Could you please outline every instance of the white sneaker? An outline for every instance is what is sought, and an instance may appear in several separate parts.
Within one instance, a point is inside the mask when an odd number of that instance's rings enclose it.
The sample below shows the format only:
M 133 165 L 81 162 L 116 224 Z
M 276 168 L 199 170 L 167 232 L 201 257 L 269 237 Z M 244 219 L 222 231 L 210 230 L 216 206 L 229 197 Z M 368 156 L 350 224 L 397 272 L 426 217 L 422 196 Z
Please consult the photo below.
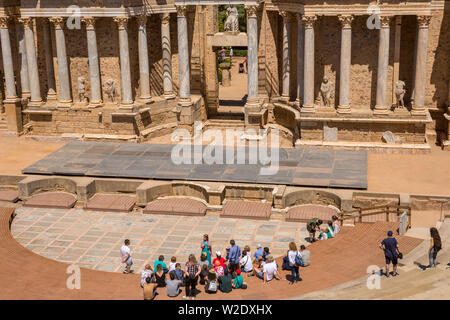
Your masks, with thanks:
M 184 299 L 188 299 L 188 297 L 186 296 L 181 297 Z
M 195 300 L 195 297 L 191 297 L 192 300 Z

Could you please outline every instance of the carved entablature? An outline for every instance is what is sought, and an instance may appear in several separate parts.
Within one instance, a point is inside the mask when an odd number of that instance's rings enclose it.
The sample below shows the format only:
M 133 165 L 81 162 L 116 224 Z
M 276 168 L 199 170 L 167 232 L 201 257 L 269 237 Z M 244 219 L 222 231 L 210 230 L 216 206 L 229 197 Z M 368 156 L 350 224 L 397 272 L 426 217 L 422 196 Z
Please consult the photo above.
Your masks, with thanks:
M 354 16 L 352 15 L 339 15 L 338 18 L 341 23 L 343 29 L 351 29 L 351 25 L 354 18 Z

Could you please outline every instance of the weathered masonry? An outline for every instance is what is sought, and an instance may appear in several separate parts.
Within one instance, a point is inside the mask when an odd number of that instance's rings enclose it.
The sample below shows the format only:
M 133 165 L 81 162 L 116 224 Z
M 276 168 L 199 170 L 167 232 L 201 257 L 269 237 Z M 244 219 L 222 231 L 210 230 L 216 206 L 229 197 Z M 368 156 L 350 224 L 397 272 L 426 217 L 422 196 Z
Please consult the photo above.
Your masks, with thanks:
M 81 136 L 87 139 L 140 141 L 159 134 L 166 134 L 179 127 L 191 127 L 196 120 L 212 119 L 218 115 L 218 84 L 216 56 L 212 48 L 222 46 L 248 46 L 248 97 L 241 119 L 248 128 L 271 128 L 273 124 L 285 128 L 295 146 L 404 149 L 412 152 L 429 150 L 428 137 L 436 135 L 444 148 L 450 148 L 450 3 L 446 1 L 384 1 L 256 0 L 165 0 L 100 0 L 94 1 L 42 0 L 26 1 L 0 0 L 0 27 L 3 112 L 6 113 L 8 130 L 20 134 Z M 247 33 L 219 33 L 218 5 L 245 5 L 247 17 Z

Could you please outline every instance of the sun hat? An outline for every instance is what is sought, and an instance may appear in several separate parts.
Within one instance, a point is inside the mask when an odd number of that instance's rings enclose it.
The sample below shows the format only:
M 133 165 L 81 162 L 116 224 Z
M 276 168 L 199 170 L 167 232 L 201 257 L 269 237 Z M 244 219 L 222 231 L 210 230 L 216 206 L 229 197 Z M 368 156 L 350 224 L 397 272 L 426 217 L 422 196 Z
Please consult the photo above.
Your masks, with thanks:
M 262 248 L 261 244 L 258 244 L 257 246 L 258 250 L 260 248 Z
M 221 256 L 221 252 L 220 251 L 216 251 L 216 256 Z
M 235 271 L 237 275 L 240 275 L 241 274 L 241 270 L 239 269 L 238 269 Z

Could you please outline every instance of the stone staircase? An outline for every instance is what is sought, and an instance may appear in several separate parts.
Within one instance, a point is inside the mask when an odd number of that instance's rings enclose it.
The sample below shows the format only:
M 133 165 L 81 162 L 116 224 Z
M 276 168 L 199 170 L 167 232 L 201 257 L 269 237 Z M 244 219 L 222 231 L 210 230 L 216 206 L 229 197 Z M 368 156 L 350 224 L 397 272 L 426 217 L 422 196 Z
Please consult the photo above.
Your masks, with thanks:
M 244 121 L 243 119 L 235 118 L 225 119 L 217 118 L 213 118 L 215 119 L 210 119 L 205 122 L 205 126 L 203 126 L 207 129 L 234 129 L 239 128 L 244 129 L 245 125 Z

